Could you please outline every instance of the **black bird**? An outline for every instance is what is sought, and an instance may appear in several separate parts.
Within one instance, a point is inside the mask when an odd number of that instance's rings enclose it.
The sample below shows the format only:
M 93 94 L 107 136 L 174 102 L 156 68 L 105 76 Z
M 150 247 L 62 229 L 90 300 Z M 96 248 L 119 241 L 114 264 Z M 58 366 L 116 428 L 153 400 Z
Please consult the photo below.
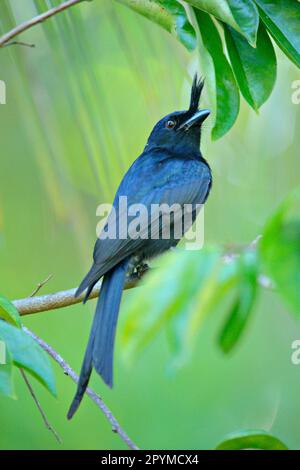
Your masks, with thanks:
M 177 111 L 166 116 L 157 123 L 153 129 L 143 152 L 134 162 L 125 175 L 117 191 L 113 205 L 116 210 L 120 208 L 119 202 L 121 196 L 127 196 L 127 206 L 140 203 L 150 210 L 150 205 L 167 203 L 170 207 L 175 203 L 181 207 L 185 204 L 193 204 L 193 221 L 197 214 L 194 206 L 205 203 L 209 194 L 212 182 L 211 169 L 201 154 L 200 149 L 201 125 L 211 112 L 206 109 L 199 110 L 199 101 L 204 83 L 195 75 L 192 86 L 189 110 Z M 113 353 L 116 327 L 122 292 L 127 273 L 134 268 L 143 265 L 145 261 L 177 245 L 179 239 L 174 236 L 174 232 L 170 231 L 171 237 L 163 238 L 164 220 L 160 215 L 156 220 L 146 220 L 143 234 L 136 238 L 129 236 L 129 232 L 124 236 L 113 239 L 100 236 L 96 242 L 93 255 L 93 265 L 76 292 L 77 297 L 87 288 L 84 303 L 98 280 L 103 277 L 101 291 L 98 300 L 88 343 L 82 366 L 76 394 L 68 412 L 68 419 L 72 417 L 79 405 L 88 384 L 93 366 L 106 384 L 112 387 L 113 381 Z M 129 220 L 128 213 L 121 213 L 117 211 L 116 226 L 120 225 L 124 217 Z M 171 219 L 171 223 L 174 229 L 174 219 Z M 156 221 L 156 228 L 151 232 Z M 144 236 L 151 234 L 150 238 Z

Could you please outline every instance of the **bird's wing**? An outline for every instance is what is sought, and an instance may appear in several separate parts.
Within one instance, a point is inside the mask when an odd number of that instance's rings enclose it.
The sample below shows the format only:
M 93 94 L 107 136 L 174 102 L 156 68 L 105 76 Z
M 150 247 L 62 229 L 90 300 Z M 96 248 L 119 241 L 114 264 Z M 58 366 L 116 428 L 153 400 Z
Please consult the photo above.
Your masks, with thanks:
M 154 223 L 155 229 L 152 228 L 151 237 L 154 238 L 159 230 L 158 218 L 161 218 L 161 213 L 151 213 L 152 204 L 160 205 L 165 203 L 169 206 L 176 204 L 178 208 L 186 204 L 203 204 L 207 197 L 211 183 L 211 174 L 209 168 L 204 164 L 200 164 L 198 163 L 189 169 L 190 174 L 182 173 L 182 168 L 178 167 L 179 171 L 171 173 L 165 171 L 163 175 L 165 177 L 162 185 L 157 183 L 163 179 L 158 174 L 156 179 L 149 178 L 148 185 L 143 181 L 136 181 L 136 192 L 131 190 L 132 196 L 128 196 L 127 207 L 133 204 L 142 204 L 147 210 L 147 216 L 143 212 L 139 217 L 140 229 L 138 238 L 134 239 L 127 234 L 126 238 L 98 238 L 95 245 L 93 257 L 94 263 L 90 271 L 78 289 L 78 293 L 83 291 L 87 287 L 97 281 L 100 277 L 125 258 L 143 249 L 146 244 L 151 243 L 148 235 Z M 121 224 L 130 226 L 130 221 L 135 217 L 128 217 L 127 209 L 116 211 L 116 223 L 117 229 Z M 176 218 L 176 210 L 173 217 Z M 147 185 L 147 192 L 144 190 Z M 151 219 L 147 217 L 151 214 Z

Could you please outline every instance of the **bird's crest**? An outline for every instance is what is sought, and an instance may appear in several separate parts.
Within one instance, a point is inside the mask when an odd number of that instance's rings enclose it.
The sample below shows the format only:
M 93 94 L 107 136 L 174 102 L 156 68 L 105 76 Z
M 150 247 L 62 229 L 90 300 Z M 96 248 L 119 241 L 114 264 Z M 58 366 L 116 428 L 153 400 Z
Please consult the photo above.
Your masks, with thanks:
M 192 86 L 191 91 L 191 95 L 190 102 L 189 111 L 193 113 L 197 111 L 198 110 L 200 97 L 204 86 L 204 80 L 198 78 L 197 74 L 195 74 L 194 77 Z

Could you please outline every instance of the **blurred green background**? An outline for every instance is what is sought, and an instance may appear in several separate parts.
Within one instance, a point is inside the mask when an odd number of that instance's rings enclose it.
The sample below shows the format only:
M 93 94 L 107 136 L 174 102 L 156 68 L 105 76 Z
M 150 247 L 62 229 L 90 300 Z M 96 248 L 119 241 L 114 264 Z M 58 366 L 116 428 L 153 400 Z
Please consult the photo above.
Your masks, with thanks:
M 175 109 L 185 108 L 188 104 L 191 76 L 198 67 L 198 51 L 190 54 L 165 31 L 129 10 L 109 0 L 81 4 L 22 35 L 22 40 L 36 44 L 35 49 L 13 46 L 2 49 L 0 55 L 0 79 L 7 83 L 7 104 L 0 106 L 1 153 L 0 162 L 0 293 L 11 299 L 27 297 L 39 282 L 52 273 L 54 278 L 43 288 L 44 293 L 75 287 L 90 266 L 96 226 L 96 206 L 102 202 L 110 202 L 124 172 L 142 150 L 151 128 L 160 117 Z M 165 330 L 129 368 L 123 359 L 120 343 L 117 339 L 114 390 L 108 390 L 97 376 L 93 375 L 91 385 L 101 395 L 130 436 L 142 449 L 213 449 L 226 434 L 244 428 L 261 428 L 270 431 L 292 448 L 300 449 L 300 367 L 291 364 L 291 341 L 300 338 L 299 322 L 293 319 L 274 293 L 262 292 L 246 333 L 232 354 L 225 357 L 217 346 L 216 335 L 223 318 L 221 309 L 204 324 L 198 336 L 197 347 L 188 363 L 176 373 L 170 372 L 171 355 Z M 299 107 L 291 102 L 292 82 L 300 77 L 297 69 L 276 49 L 278 61 L 278 79 L 273 93 L 258 115 L 243 103 L 237 123 L 228 135 L 216 142 L 211 142 L 209 121 L 203 133 L 202 149 L 213 170 L 214 186 L 205 211 L 206 242 L 232 245 L 249 242 L 260 233 L 266 220 L 286 194 L 299 183 Z M 5 449 L 124 449 L 124 445 L 92 402 L 87 397 L 73 421 L 66 421 L 66 413 L 76 387 L 54 363 L 59 399 L 54 399 L 33 378 L 31 381 L 49 419 L 64 441 L 61 447 L 46 429 L 17 369 L 15 369 L 17 400 L 0 397 L 0 448 Z M 80 367 L 94 309 L 94 300 L 84 306 L 80 305 L 24 318 L 24 324 L 50 343 L 78 371 Z M 1 34 L 50 5 L 50 1 L 2 1 L 0 7 Z M 124 294 L 124 304 L 134 294 L 134 290 Z M 124 323 L 121 310 L 118 337 Z

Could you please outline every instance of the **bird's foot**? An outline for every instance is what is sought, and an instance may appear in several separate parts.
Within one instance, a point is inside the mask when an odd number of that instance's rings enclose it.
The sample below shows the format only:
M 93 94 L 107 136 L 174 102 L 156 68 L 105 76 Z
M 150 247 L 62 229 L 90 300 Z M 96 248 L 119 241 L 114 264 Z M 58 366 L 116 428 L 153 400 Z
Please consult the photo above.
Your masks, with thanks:
M 141 279 L 145 273 L 149 270 L 149 268 L 148 264 L 144 263 L 142 263 L 137 266 L 136 267 L 136 272 L 139 279 Z

